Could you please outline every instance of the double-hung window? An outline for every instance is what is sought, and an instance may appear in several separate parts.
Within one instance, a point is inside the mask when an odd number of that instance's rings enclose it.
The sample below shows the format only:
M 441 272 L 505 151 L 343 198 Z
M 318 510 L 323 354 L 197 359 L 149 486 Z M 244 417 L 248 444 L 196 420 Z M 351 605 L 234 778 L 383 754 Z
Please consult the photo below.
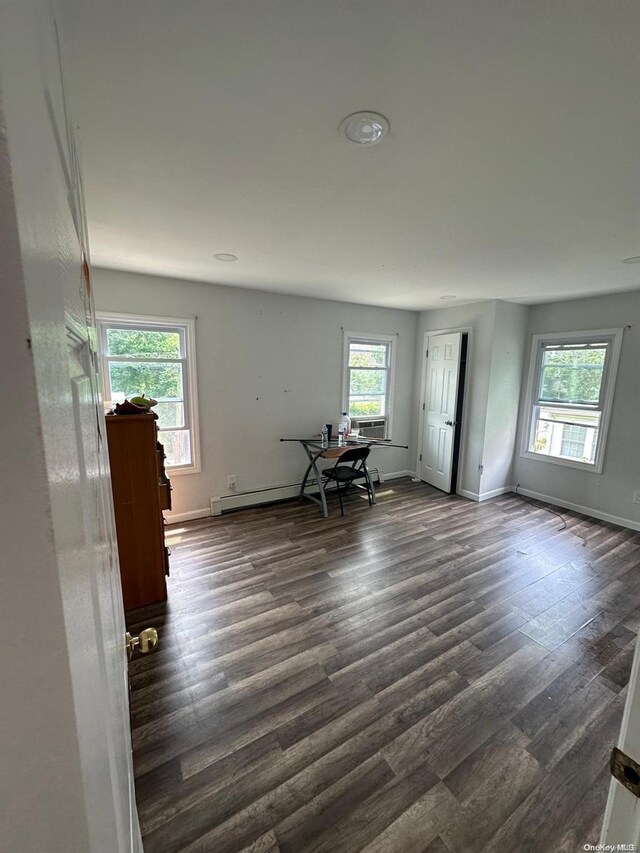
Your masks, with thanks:
M 158 416 L 159 439 L 164 446 L 167 467 L 174 473 L 182 472 L 191 473 L 199 470 L 199 457 L 195 369 L 194 320 L 98 314 L 98 326 L 102 356 L 104 399 L 110 405 L 141 395 L 156 399 L 159 404 L 152 409 Z
M 622 329 L 554 335 L 535 335 L 532 349 L 528 399 L 528 428 L 525 438 L 524 455 L 534 458 L 598 472 L 602 470 L 604 453 L 622 337 Z
M 353 422 L 357 424 L 363 434 L 369 434 L 373 437 L 389 438 L 391 429 L 392 397 L 396 336 L 378 335 L 362 335 L 346 331 L 344 345 L 343 410 L 347 411 Z

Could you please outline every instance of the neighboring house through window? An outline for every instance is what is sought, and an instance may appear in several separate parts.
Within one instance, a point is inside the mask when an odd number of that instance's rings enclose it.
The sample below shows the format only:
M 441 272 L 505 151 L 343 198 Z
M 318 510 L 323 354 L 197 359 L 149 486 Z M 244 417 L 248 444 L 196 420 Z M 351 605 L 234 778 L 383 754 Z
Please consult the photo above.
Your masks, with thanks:
M 101 346 L 103 370 L 103 391 L 105 400 L 113 404 L 143 394 L 159 401 L 154 411 L 158 416 L 159 439 L 164 446 L 167 466 L 174 473 L 199 471 L 199 457 L 195 365 L 194 320 L 145 317 L 122 314 L 98 314 L 98 328 Z
M 527 409 L 529 421 L 523 455 L 556 463 L 601 472 L 622 338 L 622 329 L 551 335 L 534 335 L 532 350 Z
M 353 425 L 358 427 L 363 435 L 374 438 L 389 438 L 391 434 L 391 418 L 396 336 L 344 332 L 344 347 L 343 411 L 347 411 L 352 420 Z

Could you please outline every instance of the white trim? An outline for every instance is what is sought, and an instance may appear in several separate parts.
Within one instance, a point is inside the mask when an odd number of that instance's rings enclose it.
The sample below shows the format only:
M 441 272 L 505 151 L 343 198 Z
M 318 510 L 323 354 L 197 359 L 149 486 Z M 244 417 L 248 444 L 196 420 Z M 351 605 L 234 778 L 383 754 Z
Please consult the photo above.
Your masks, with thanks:
M 403 470 L 395 472 L 383 472 L 379 468 L 379 482 L 383 483 L 389 480 L 397 479 L 401 478 L 408 477 L 415 479 L 417 478 L 417 472 L 408 470 Z
M 518 486 L 518 493 L 547 503 L 561 507 L 620 526 L 640 531 L 640 521 L 637 521 L 616 516 L 590 507 L 584 506 L 552 496 L 543 494 Z M 515 494 L 515 488 L 513 490 Z
M 379 341 L 389 344 L 390 354 L 390 361 L 388 369 L 388 384 L 386 397 L 387 411 L 384 416 L 377 415 L 365 416 L 361 418 L 354 416 L 355 420 L 379 420 L 383 419 L 386 421 L 385 438 L 388 439 L 392 438 L 396 360 L 396 352 L 399 340 L 399 333 L 391 335 L 376 333 L 365 333 L 343 330 L 342 388 L 341 405 L 341 412 L 348 411 L 348 399 L 349 395 L 348 380 L 348 367 L 349 345 L 350 340 L 365 342 L 372 342 Z
M 299 497 L 301 481 L 292 483 L 280 485 L 273 485 L 237 493 L 215 496 L 210 497 L 210 510 L 207 515 L 219 515 L 228 510 L 256 506 L 267 503 L 296 498 Z M 368 469 L 370 474 L 377 484 L 382 484 L 387 480 L 407 476 L 412 476 L 415 472 L 407 471 L 394 472 L 385 474 L 381 468 L 375 467 Z M 330 488 L 324 490 L 329 494 L 334 490 Z M 313 481 L 308 488 L 312 490 L 314 486 Z
M 506 494 L 510 493 L 514 491 L 514 488 L 511 484 L 506 486 L 500 487 L 492 490 L 480 493 L 479 500 L 481 502 L 487 500 Z
M 556 457 L 545 454 L 540 454 L 528 450 L 521 452 L 520 457 L 530 459 L 537 461 L 548 462 L 553 464 L 571 468 L 591 473 L 601 473 L 602 467 L 599 470 L 594 463 L 573 461 L 569 458 L 561 457 Z
M 456 333 L 467 334 L 467 343 L 465 385 L 463 396 L 463 406 L 457 479 L 456 493 L 468 497 L 473 493 L 464 491 L 459 484 L 463 482 L 467 457 L 466 439 L 468 434 L 471 385 L 470 379 L 471 375 L 474 326 L 461 327 L 437 330 L 426 330 L 423 335 L 421 358 L 422 364 L 420 386 L 419 415 L 417 441 L 416 465 L 417 476 L 420 480 L 421 463 L 420 456 L 423 451 L 424 405 L 426 401 L 426 375 L 428 343 L 430 337 Z
M 478 493 L 462 489 L 457 493 L 462 496 L 477 502 L 482 502 L 505 494 L 514 492 L 514 486 L 510 485 L 498 488 L 486 492 Z
M 546 462 L 576 469 L 591 473 L 601 474 L 603 469 L 606 445 L 623 337 L 624 328 L 578 331 L 562 333 L 541 333 L 532 335 L 525 407 L 525 417 L 520 456 L 532 460 Z M 601 413 L 595 463 L 587 463 L 536 453 L 530 450 L 533 422 L 533 404 L 534 385 L 539 372 L 542 344 L 571 342 L 576 343 L 602 338 L 611 338 L 611 347 L 608 353 L 602 384 L 604 388 L 604 398 Z M 560 403 L 550 403 L 549 408 L 568 408 Z
M 173 326 L 182 324 L 195 322 L 196 317 L 171 317 L 152 315 L 133 314 L 125 312 L 101 311 L 96 311 L 96 319 L 104 321 L 134 323 L 139 322 L 153 324 L 160 326 Z
M 282 500 L 293 499 L 299 497 L 300 487 L 298 484 L 275 486 L 253 491 L 210 497 L 210 515 L 216 516 L 234 509 L 247 508 Z
M 164 516 L 167 524 L 174 524 L 212 516 L 210 508 L 204 508 L 202 509 L 179 513 L 165 511 Z
M 479 493 L 474 492 L 464 489 L 459 489 L 457 493 L 461 496 L 474 501 L 478 502 L 480 501 L 480 497 Z
M 103 334 L 104 324 L 110 322 L 124 326 L 130 325 L 143 324 L 159 328 L 168 327 L 184 327 L 186 357 L 179 359 L 171 359 L 176 362 L 180 361 L 185 363 L 186 384 L 184 404 L 189 417 L 188 429 L 190 432 L 192 461 L 190 465 L 180 466 L 167 466 L 170 477 L 201 473 L 200 439 L 197 382 L 197 365 L 195 335 L 195 317 L 188 318 L 160 317 L 153 315 L 143 315 L 120 312 L 97 312 L 96 316 L 100 353 L 101 370 L 103 390 L 107 388 L 107 377 L 103 352 Z

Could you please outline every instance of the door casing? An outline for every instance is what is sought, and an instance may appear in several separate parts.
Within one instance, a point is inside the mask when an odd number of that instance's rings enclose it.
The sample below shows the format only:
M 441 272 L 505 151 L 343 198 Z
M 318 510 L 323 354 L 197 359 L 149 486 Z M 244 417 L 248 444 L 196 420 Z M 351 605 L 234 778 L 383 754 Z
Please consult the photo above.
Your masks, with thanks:
M 603 823 L 600 844 L 614 846 L 610 849 L 616 849 L 616 845 L 635 845 L 640 849 L 640 801 L 618 781 L 612 777 Z M 640 643 L 636 640 L 636 644 L 620 734 L 615 744 L 631 758 L 638 762 L 640 755 Z
M 427 361 L 426 355 L 429 338 L 441 335 L 457 333 L 467 334 L 466 379 L 463 396 L 463 407 L 460 442 L 460 451 L 457 474 L 456 489 L 457 494 L 463 493 L 462 484 L 464 480 L 467 460 L 466 455 L 466 438 L 468 434 L 469 398 L 470 390 L 473 353 L 473 327 L 465 326 L 425 331 L 423 335 L 421 353 L 420 388 L 418 435 L 418 443 L 416 455 L 415 469 L 418 476 L 420 471 L 420 456 L 422 449 L 422 440 L 425 412 L 423 407 L 426 401 L 426 392 L 425 388 Z

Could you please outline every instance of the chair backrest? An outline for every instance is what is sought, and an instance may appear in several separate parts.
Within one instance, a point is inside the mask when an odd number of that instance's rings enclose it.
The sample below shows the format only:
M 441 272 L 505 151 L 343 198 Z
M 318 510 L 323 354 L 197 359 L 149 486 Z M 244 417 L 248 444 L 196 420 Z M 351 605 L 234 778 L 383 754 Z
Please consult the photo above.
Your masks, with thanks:
M 359 462 L 364 463 L 370 452 L 370 446 L 365 446 L 363 447 L 356 447 L 350 448 L 343 453 L 337 458 L 336 465 L 337 465 L 349 462 L 355 463 Z

